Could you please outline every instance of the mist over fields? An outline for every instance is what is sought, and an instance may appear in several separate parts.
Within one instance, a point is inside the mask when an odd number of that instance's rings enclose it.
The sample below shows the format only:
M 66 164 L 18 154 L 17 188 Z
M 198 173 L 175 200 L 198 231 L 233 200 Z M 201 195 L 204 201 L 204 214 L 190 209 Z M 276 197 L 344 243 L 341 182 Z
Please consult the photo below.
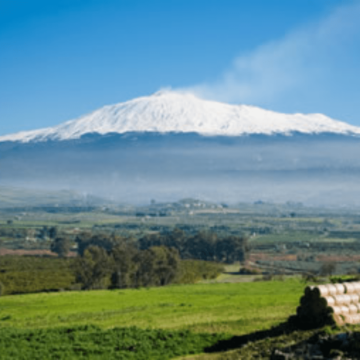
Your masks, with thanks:
M 160 201 L 180 199 L 186 197 L 194 197 L 206 200 L 234 203 L 238 202 L 269 201 L 275 202 L 300 201 L 308 205 L 345 206 L 360 206 L 360 187 L 358 181 L 360 173 L 360 138 L 353 136 L 330 134 L 318 134 L 308 135 L 296 133 L 290 136 L 280 135 L 256 135 L 232 137 L 220 136 L 204 136 L 193 133 L 178 134 L 138 133 L 122 134 L 90 134 L 74 140 L 21 143 L 17 142 L 0 142 L 0 185 L 47 190 L 72 190 L 121 202 L 134 203 L 148 203 L 152 198 Z

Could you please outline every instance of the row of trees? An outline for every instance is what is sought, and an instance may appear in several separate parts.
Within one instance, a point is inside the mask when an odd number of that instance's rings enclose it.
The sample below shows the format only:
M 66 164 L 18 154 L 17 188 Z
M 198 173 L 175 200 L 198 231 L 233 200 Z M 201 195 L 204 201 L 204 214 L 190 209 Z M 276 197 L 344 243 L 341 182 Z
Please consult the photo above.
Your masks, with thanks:
M 248 239 L 246 236 L 234 236 L 218 237 L 216 233 L 202 231 L 190 236 L 180 229 L 175 228 L 172 232 L 165 234 L 153 234 L 147 235 L 139 239 L 139 249 L 146 249 L 155 246 L 163 246 L 172 247 L 178 250 L 182 259 L 198 259 L 208 261 L 212 261 L 230 263 L 237 261 L 244 262 L 247 258 L 249 250 Z
M 172 231 L 167 233 L 150 234 L 138 239 L 105 234 L 97 234 L 85 233 L 79 234 L 76 238 L 79 256 L 74 261 L 74 271 L 77 282 L 82 284 L 82 289 L 109 288 L 123 288 L 149 286 L 161 286 L 169 284 L 183 276 L 180 263 L 182 259 L 194 259 L 209 262 L 219 262 L 232 263 L 236 261 L 245 262 L 249 249 L 246 236 L 235 236 L 219 237 L 213 232 L 199 232 L 194 235 L 188 235 L 182 230 L 176 228 Z M 67 237 L 56 237 L 51 246 L 51 250 L 57 253 L 64 258 L 69 250 L 70 243 Z M 187 275 L 194 272 L 194 264 L 187 263 L 192 269 L 187 269 Z M 199 268 L 194 273 L 200 273 Z
M 173 231 L 166 233 L 149 234 L 137 240 L 133 238 L 126 238 L 118 236 L 102 234 L 97 234 L 93 235 L 89 233 L 80 234 L 76 239 L 79 254 L 82 255 L 88 246 L 98 246 L 111 252 L 114 247 L 124 244 L 131 245 L 140 250 L 146 250 L 152 247 L 159 247 L 163 246 L 176 249 L 182 259 L 196 259 L 200 260 L 230 263 L 237 261 L 244 262 L 247 258 L 249 249 L 247 236 L 234 236 L 218 237 L 216 233 L 202 231 L 192 235 L 188 235 L 182 230 L 175 228 Z
M 168 248 L 164 246 L 154 247 L 144 250 L 139 250 L 128 244 L 122 243 L 114 247 L 109 251 L 102 247 L 91 245 L 84 250 L 83 254 L 75 259 L 74 264 L 74 270 L 76 281 L 81 284 L 83 289 L 123 288 L 157 286 L 163 286 L 171 283 L 181 275 L 180 268 L 180 258 L 177 250 Z

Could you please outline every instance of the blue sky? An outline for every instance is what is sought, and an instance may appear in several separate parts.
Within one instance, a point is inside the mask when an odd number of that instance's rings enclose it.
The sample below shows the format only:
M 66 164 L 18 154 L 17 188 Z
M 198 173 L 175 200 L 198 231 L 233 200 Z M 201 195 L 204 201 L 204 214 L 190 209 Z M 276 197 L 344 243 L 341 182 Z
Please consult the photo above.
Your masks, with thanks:
M 0 0 L 0 135 L 19 131 L 51 126 L 76 117 L 107 104 L 115 103 L 150 94 L 164 87 L 192 91 L 202 97 L 226 102 L 251 104 L 282 112 L 321 112 L 332 117 L 360 126 L 359 106 L 360 92 L 360 1 L 332 0 L 125 0 Z

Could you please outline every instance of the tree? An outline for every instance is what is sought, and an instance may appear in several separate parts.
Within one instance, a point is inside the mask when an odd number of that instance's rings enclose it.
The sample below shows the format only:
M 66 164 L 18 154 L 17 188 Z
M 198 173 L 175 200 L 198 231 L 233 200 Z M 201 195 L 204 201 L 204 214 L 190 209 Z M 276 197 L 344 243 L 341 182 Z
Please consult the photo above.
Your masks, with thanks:
M 103 234 L 98 234 L 92 235 L 91 233 L 83 232 L 76 237 L 75 241 L 78 245 L 78 253 L 83 256 L 84 250 L 90 246 L 96 246 L 104 248 L 106 251 L 111 252 L 114 247 L 123 243 L 130 242 L 132 241 L 132 239 L 119 236 L 111 235 L 105 233 Z
M 109 256 L 106 250 L 100 247 L 96 246 L 90 246 L 84 250 L 83 256 L 80 256 L 75 259 L 73 267 L 75 275 L 76 281 L 82 284 L 82 289 L 102 289 L 107 288 L 110 284 L 110 275 L 114 267 L 112 257 Z
M 48 235 L 51 239 L 55 239 L 57 237 L 58 233 L 58 228 L 55 226 L 51 227 L 48 230 Z
M 321 267 L 319 272 L 321 276 L 331 276 L 334 272 L 336 269 L 336 263 L 330 262 L 324 262 Z
M 59 257 L 66 257 L 70 249 L 70 242 L 68 238 L 66 237 L 57 237 L 52 243 L 50 248 L 52 252 L 57 253 Z
M 173 248 L 168 248 L 164 246 L 160 246 L 144 250 L 138 253 L 134 260 L 137 265 L 137 269 L 134 275 L 134 282 L 135 286 L 163 286 L 171 283 L 179 273 L 180 265 L 180 259 L 178 251 Z
M 0 296 L 2 296 L 4 294 L 5 290 L 5 289 L 4 285 L 0 282 Z
M 114 261 L 114 270 L 111 277 L 111 283 L 113 288 L 127 288 L 133 286 L 133 280 L 135 271 L 137 267 L 134 260 L 139 251 L 134 247 L 130 245 L 123 244 L 117 246 L 113 248 L 112 252 L 112 256 Z

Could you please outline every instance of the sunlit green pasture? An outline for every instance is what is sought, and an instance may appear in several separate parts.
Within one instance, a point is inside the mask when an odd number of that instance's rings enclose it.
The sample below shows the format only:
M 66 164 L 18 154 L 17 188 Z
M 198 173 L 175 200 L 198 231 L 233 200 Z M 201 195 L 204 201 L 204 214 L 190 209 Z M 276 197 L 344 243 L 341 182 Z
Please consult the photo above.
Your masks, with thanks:
M 41 328 L 90 324 L 95 324 L 105 328 L 135 326 L 142 328 L 189 329 L 200 332 L 224 332 L 234 334 L 244 334 L 255 330 L 268 328 L 283 321 L 291 314 L 295 313 L 304 286 L 299 280 L 280 281 L 241 283 L 182 285 L 157 288 L 141 289 L 47 293 L 7 296 L 0 298 L 0 327 L 33 328 Z

